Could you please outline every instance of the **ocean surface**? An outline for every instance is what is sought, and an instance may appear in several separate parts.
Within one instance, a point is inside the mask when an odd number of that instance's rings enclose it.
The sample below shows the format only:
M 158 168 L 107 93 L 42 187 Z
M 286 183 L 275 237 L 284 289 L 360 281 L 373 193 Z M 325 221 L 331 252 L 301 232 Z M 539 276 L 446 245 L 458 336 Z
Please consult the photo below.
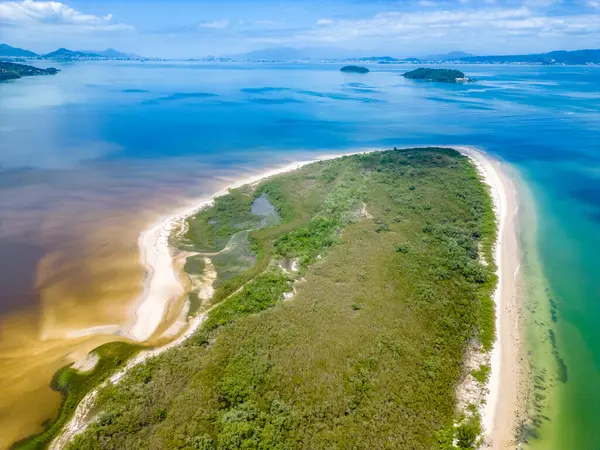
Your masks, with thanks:
M 337 65 L 239 64 L 206 64 L 182 62 L 79 62 L 53 65 L 62 69 L 57 76 L 35 77 L 0 84 L 0 385 L 0 448 L 35 431 L 55 413 L 60 397 L 47 387 L 55 370 L 102 342 L 114 339 L 127 325 L 144 277 L 139 261 L 136 236 L 157 217 L 226 186 L 232 180 L 273 165 L 361 148 L 385 148 L 415 145 L 465 144 L 480 147 L 509 163 L 518 174 L 521 197 L 520 218 L 523 261 L 526 336 L 532 373 L 531 422 L 522 429 L 533 449 L 600 449 L 600 176 L 600 67 L 460 66 L 476 83 L 454 85 L 414 82 L 399 76 L 412 66 L 374 65 L 369 75 L 341 73 Z

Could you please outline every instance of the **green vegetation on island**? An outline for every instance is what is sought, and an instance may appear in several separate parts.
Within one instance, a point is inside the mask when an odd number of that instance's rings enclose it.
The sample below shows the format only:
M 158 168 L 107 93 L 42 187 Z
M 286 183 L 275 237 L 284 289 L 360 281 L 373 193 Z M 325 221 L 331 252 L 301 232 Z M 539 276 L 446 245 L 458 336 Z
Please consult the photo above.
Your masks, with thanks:
M 369 69 L 365 67 L 361 66 L 352 65 L 348 65 L 341 68 L 340 71 L 344 72 L 355 73 L 360 73 L 364 74 L 369 72 Z
M 62 428 L 72 417 L 78 405 L 88 392 L 92 390 L 104 381 L 113 373 L 120 368 L 143 347 L 122 342 L 111 342 L 96 348 L 93 352 L 98 359 L 92 370 L 85 372 L 81 372 L 75 369 L 70 365 L 64 367 L 57 372 L 50 383 L 50 387 L 62 395 L 62 403 L 56 418 L 46 424 L 43 431 L 16 443 L 10 448 L 14 450 L 34 450 L 47 448 L 54 438 L 60 433 Z
M 487 351 L 495 338 L 492 295 L 496 280 L 492 251 L 496 230 L 490 194 L 469 159 L 452 149 L 422 148 L 360 154 L 312 164 L 251 186 L 236 189 L 190 219 L 189 234 L 172 240 L 176 246 L 228 252 L 232 240 L 243 234 L 255 263 L 220 285 L 211 300 L 202 301 L 197 309 L 208 317 L 189 340 L 133 368 L 118 384 L 100 388 L 93 423 L 69 445 L 69 449 L 251 449 L 350 448 L 475 449 L 481 428 L 474 404 L 468 417 L 456 411 L 455 389 L 464 373 L 463 357 L 475 340 Z M 266 224 L 253 207 L 265 195 L 281 220 Z M 194 265 L 193 270 L 201 272 L 214 263 Z M 232 261 L 244 253 L 231 253 Z M 477 378 L 486 378 L 483 367 Z
M 27 76 L 46 75 L 53 75 L 57 73 L 59 69 L 52 68 L 42 69 L 27 65 L 7 62 L 0 61 L 0 81 L 12 80 Z
M 403 76 L 408 79 L 417 80 L 452 83 L 471 81 L 466 77 L 464 73 L 458 70 L 450 69 L 441 69 L 419 68 L 418 69 L 404 73 Z

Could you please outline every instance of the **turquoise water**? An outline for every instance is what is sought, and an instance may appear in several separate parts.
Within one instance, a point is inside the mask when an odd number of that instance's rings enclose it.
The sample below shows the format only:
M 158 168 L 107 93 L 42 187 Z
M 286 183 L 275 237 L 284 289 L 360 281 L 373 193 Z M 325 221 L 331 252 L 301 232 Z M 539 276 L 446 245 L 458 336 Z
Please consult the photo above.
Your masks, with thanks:
M 398 76 L 408 68 L 400 66 L 374 66 L 368 75 L 340 73 L 335 65 L 208 65 L 185 63 L 91 62 L 60 65 L 62 72 L 55 77 L 37 77 L 0 85 L 0 228 L 0 253 L 20 255 L 9 263 L 2 257 L 0 312 L 13 311 L 36 302 L 36 289 L 30 289 L 37 260 L 64 236 L 51 240 L 29 239 L 65 195 L 102 199 L 102 203 L 132 211 L 168 190 L 175 196 L 191 196 L 210 191 L 210 184 L 221 175 L 310 156 L 361 147 L 382 147 L 433 144 L 467 144 L 481 147 L 514 165 L 526 182 L 536 203 L 524 215 L 536 216 L 536 229 L 522 235 L 528 252 L 527 271 L 537 287 L 529 305 L 534 312 L 533 361 L 544 367 L 544 387 L 540 426 L 530 430 L 535 448 L 600 449 L 600 266 L 598 255 L 600 248 L 600 67 L 462 66 L 463 72 L 479 81 L 465 85 L 415 83 Z M 81 201 L 68 210 L 73 215 L 96 208 L 95 202 Z M 554 330 L 554 353 L 549 332 Z

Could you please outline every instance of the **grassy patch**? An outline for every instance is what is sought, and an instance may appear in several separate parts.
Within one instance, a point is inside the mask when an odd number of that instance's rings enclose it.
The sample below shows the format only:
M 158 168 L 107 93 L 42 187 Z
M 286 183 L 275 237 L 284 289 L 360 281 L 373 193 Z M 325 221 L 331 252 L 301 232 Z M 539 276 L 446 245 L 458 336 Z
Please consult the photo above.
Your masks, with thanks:
M 477 381 L 482 384 L 486 384 L 488 380 L 491 372 L 491 368 L 490 365 L 486 364 L 485 365 L 481 365 L 479 369 L 472 371 L 472 375 L 475 379 Z
M 314 261 L 320 251 L 333 245 L 340 238 L 337 234 L 341 226 L 338 221 L 324 218 L 317 218 L 310 221 L 306 227 L 301 227 L 282 236 L 275 241 L 275 248 L 278 254 L 288 258 L 295 257 L 299 257 L 300 265 L 303 268 L 307 268 L 308 264 Z
M 218 327 L 232 323 L 237 319 L 251 313 L 257 313 L 275 305 L 278 301 L 283 300 L 283 294 L 290 290 L 290 282 L 283 274 L 270 272 L 260 275 L 242 288 L 241 291 L 233 295 L 221 303 L 214 309 L 210 313 L 204 325 L 204 329 L 212 330 Z

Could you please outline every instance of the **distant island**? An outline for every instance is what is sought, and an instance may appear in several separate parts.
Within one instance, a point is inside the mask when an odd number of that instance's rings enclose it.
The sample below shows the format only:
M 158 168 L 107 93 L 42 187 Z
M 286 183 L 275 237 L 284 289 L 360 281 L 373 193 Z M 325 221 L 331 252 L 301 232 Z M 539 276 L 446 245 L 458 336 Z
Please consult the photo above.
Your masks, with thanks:
M 450 83 L 467 82 L 471 81 L 462 71 L 451 69 L 441 69 L 419 68 L 418 69 L 404 73 L 403 76 L 408 79 L 429 81 Z
M 365 67 L 352 65 L 348 65 L 341 68 L 340 71 L 344 72 L 357 73 L 368 73 L 369 69 Z
M 4 81 L 18 79 L 25 76 L 48 75 L 55 75 L 59 70 L 55 68 L 42 69 L 27 65 L 0 61 L 0 81 Z

